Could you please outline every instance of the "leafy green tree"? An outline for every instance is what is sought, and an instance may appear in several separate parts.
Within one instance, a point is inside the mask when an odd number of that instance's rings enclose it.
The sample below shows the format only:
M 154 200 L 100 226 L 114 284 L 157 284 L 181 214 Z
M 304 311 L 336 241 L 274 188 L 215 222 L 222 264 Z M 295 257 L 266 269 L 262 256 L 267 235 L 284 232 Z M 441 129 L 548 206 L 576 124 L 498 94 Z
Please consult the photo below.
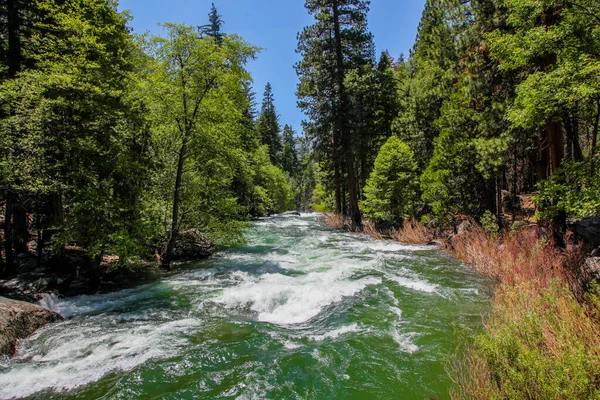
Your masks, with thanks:
M 248 58 L 254 57 L 256 49 L 234 36 L 225 37 L 221 46 L 210 40 L 202 39 L 201 34 L 191 27 L 183 25 L 166 24 L 168 38 L 154 37 L 149 44 L 151 63 L 145 82 L 155 126 L 154 137 L 164 168 L 157 183 L 159 197 L 165 201 L 170 211 L 170 219 L 163 221 L 168 233 L 162 262 L 165 268 L 170 265 L 175 242 L 180 231 L 186 227 L 199 227 L 218 236 L 230 228 L 238 213 L 237 200 L 231 192 L 234 164 L 237 160 L 241 145 L 237 131 L 242 113 L 248 103 L 244 86 L 249 77 L 244 67 Z
M 122 132 L 131 109 L 126 95 L 131 84 L 135 47 L 127 28 L 127 16 L 116 11 L 116 2 L 103 0 L 62 2 L 47 0 L 34 4 L 44 18 L 29 17 L 27 9 L 20 14 L 27 22 L 27 32 L 19 34 L 30 38 L 22 54 L 29 62 L 22 61 L 20 74 L 2 83 L 1 105 L 3 118 L 0 123 L 3 164 L 8 172 L 3 183 L 11 201 L 35 219 L 38 232 L 38 254 L 40 258 L 44 243 L 52 240 L 57 251 L 70 241 L 83 245 L 91 255 L 98 257 L 114 244 L 108 237 L 111 232 L 122 231 L 133 234 L 131 220 L 122 217 L 135 213 L 135 183 L 122 178 L 131 174 L 144 177 L 143 167 L 136 161 L 134 138 L 137 132 Z M 20 217 L 7 211 L 8 230 Z M 7 240 L 7 250 L 13 245 Z
M 417 195 L 417 168 L 412 151 L 408 145 L 402 142 L 395 136 L 391 136 L 381 148 L 375 162 L 375 167 L 368 180 L 365 189 L 365 198 L 361 204 L 366 215 L 375 221 L 388 220 L 394 220 L 412 213 L 412 207 Z
M 297 145 L 294 131 L 291 126 L 285 125 L 283 131 L 283 133 L 282 170 L 292 177 L 296 177 L 300 171 L 300 167 L 299 163 L 298 154 L 296 147 Z

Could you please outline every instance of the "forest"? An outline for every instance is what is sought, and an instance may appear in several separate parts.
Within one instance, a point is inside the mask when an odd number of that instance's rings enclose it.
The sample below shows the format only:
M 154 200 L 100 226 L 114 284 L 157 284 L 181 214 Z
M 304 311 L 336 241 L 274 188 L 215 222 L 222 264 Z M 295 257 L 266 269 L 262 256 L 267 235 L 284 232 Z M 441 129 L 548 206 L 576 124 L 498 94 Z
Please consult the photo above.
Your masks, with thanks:
M 158 254 L 167 267 L 179 232 L 197 228 L 218 246 L 238 243 L 247 218 L 294 209 L 336 212 L 350 216 L 355 227 L 361 229 L 363 216 L 375 222 L 412 218 L 446 224 L 461 216 L 484 217 L 502 227 L 522 211 L 522 193 L 534 193 L 535 221 L 550 221 L 564 235 L 566 220 L 596 216 L 600 209 L 600 175 L 597 170 L 600 109 L 598 21 L 600 10 L 595 2 L 471 1 L 427 0 L 411 54 L 394 58 L 385 51 L 376 57 L 373 37 L 367 27 L 367 1 L 305 2 L 317 22 L 298 35 L 298 104 L 307 116 L 300 135 L 289 125 L 281 127 L 271 86 L 267 85 L 259 108 L 246 65 L 260 51 L 237 35 L 222 33 L 222 18 L 214 6 L 205 25 L 189 26 L 165 23 L 163 36 L 134 35 L 128 27 L 128 14 L 117 12 L 115 1 L 10 1 L 3 10 L 1 95 L 2 183 L 4 216 L 2 270 L 9 274 L 15 269 L 15 254 L 35 251 L 38 260 L 58 258 L 64 246 L 79 246 L 95 259 L 111 253 L 124 263 Z
M 192 234 L 214 249 L 239 245 L 251 219 L 292 210 L 338 214 L 348 230 L 359 231 L 381 227 L 426 226 L 439 232 L 453 230 L 466 219 L 482 226 L 486 241 L 477 249 L 503 269 L 503 261 L 491 257 L 514 244 L 514 266 L 535 263 L 533 277 L 522 283 L 514 270 L 486 271 L 502 284 L 490 326 L 497 326 L 463 354 L 465 364 L 457 364 L 464 397 L 496 398 L 562 398 L 556 390 L 572 382 L 582 399 L 599 395 L 600 380 L 591 366 L 600 356 L 592 344 L 597 342 L 597 297 L 590 298 L 595 286 L 572 275 L 573 251 L 588 251 L 576 238 L 598 247 L 598 237 L 573 237 L 572 224 L 600 218 L 600 3 L 595 0 L 426 0 L 413 48 L 407 56 L 378 52 L 368 25 L 369 0 L 305 0 L 305 7 L 315 22 L 298 33 L 297 99 L 306 119 L 299 128 L 281 122 L 271 84 L 258 99 L 247 65 L 261 55 L 259 48 L 223 28 L 225 19 L 214 5 L 196 26 L 164 22 L 160 36 L 132 32 L 129 13 L 117 11 L 117 0 L 4 0 L 0 9 L 0 200 L 2 210 L 0 274 L 10 278 L 32 263 L 50 271 L 60 271 L 69 253 L 83 254 L 97 271 L 159 263 L 165 270 L 179 260 L 178 242 Z M 515 305 L 529 307 L 518 293 L 531 293 L 540 310 L 553 303 L 576 328 L 556 331 L 552 321 L 544 319 L 546 330 L 531 335 L 552 336 L 579 349 L 576 355 L 559 346 L 532 355 L 530 346 L 517 341 L 504 349 L 501 335 L 517 337 L 507 313 Z M 469 244 L 452 242 L 453 253 L 473 264 L 488 264 L 474 259 L 473 238 Z M 548 378 L 534 393 L 526 384 L 529 369 Z M 515 366 L 509 358 L 520 350 L 532 357 Z M 492 371 L 477 383 L 471 379 L 483 364 Z M 562 354 L 561 363 L 549 362 L 544 353 Z M 564 367 L 561 382 L 552 381 L 556 366 Z M 518 245 L 520 241 L 540 250 L 540 255 Z

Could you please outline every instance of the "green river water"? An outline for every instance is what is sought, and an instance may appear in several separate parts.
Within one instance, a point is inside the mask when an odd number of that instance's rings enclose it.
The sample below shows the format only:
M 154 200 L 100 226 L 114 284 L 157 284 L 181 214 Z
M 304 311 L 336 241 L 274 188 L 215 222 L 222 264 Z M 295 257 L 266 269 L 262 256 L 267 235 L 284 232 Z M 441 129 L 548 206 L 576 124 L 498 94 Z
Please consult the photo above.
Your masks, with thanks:
M 14 359 L 0 362 L 0 398 L 70 399 L 447 399 L 450 381 L 446 372 L 447 359 L 457 346 L 457 326 L 481 329 L 482 316 L 489 308 L 492 283 L 434 247 L 402 245 L 392 241 L 377 241 L 362 235 L 335 231 L 318 222 L 316 214 L 299 217 L 264 218 L 251 224 L 245 246 L 226 251 L 160 281 L 113 293 L 62 299 L 47 296 L 43 305 L 60 313 L 66 320 L 42 329 L 20 344 Z

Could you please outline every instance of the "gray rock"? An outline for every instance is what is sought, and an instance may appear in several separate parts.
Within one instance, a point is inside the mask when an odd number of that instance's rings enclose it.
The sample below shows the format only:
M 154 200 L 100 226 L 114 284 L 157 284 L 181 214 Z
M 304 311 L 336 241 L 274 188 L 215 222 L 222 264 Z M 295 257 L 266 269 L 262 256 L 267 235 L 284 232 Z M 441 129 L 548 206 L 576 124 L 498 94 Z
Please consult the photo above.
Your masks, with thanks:
M 192 261 L 206 258 L 212 255 L 215 250 L 213 245 L 203 233 L 196 229 L 192 229 L 180 233 L 177 238 L 173 252 L 173 261 Z
M 595 247 L 600 246 L 600 217 L 589 217 L 591 218 L 586 218 L 573 224 L 573 228 L 574 232 L 586 241 L 590 243 Z
M 300 212 L 296 211 L 288 211 L 281 214 L 279 215 L 282 216 L 299 216 L 301 215 Z
M 457 236 L 461 236 L 465 234 L 466 233 L 470 232 L 474 229 L 476 225 L 471 221 L 469 220 L 464 220 L 458 227 L 456 233 L 457 231 Z
M 583 276 L 588 277 L 591 279 L 596 279 L 600 278 L 600 257 L 590 257 L 585 260 L 583 267 L 583 272 L 584 272 Z
M 46 324 L 62 320 L 61 316 L 42 307 L 32 304 L 0 297 L 0 354 L 11 355 L 14 353 L 16 341 L 27 337 Z

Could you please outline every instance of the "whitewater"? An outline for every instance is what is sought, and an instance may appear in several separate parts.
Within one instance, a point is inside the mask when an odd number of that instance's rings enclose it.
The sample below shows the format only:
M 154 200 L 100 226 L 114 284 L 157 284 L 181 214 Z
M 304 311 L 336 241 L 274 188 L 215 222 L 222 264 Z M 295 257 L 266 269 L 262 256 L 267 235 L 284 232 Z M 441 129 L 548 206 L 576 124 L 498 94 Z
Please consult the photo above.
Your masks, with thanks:
M 14 358 L 0 361 L 0 399 L 14 398 L 200 399 L 397 399 L 447 398 L 451 383 L 447 371 L 448 357 L 455 351 L 461 331 L 482 329 L 482 316 L 489 308 L 492 283 L 433 246 L 409 246 L 391 241 L 378 241 L 364 235 L 334 230 L 320 222 L 317 214 L 299 216 L 262 218 L 254 222 L 246 234 L 246 245 L 221 252 L 211 259 L 181 267 L 178 273 L 163 280 L 112 293 L 70 298 L 45 297 L 43 305 L 61 314 L 66 320 L 43 328 L 19 344 Z

